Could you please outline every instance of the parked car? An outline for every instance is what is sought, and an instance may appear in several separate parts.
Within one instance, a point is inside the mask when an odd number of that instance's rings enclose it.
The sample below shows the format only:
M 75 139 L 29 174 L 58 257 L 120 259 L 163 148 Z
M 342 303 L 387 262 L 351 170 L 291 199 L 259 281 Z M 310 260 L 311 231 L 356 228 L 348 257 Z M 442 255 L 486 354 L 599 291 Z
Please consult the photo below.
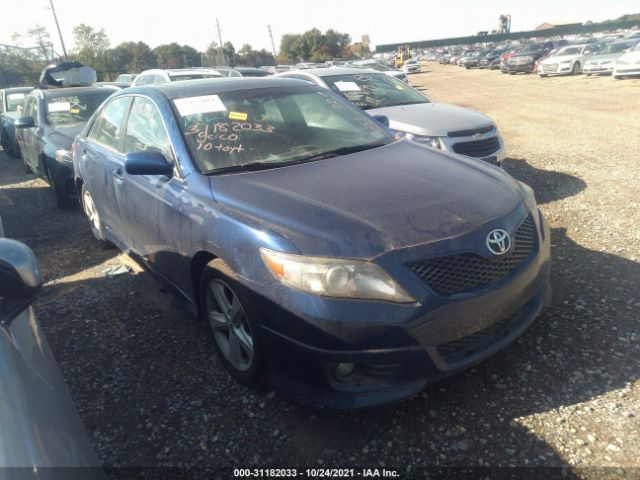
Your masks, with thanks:
M 479 66 L 479 60 L 488 52 L 485 50 L 481 51 L 477 51 L 472 53 L 464 59 L 463 64 L 462 64 L 466 69 L 470 69 Z
M 500 56 L 507 51 L 503 48 L 497 48 L 489 51 L 483 56 L 478 60 L 478 68 L 482 69 L 487 68 L 491 70 L 500 68 Z
M 562 40 L 558 41 L 548 41 L 530 44 L 524 48 L 518 53 L 515 54 L 505 61 L 505 71 L 510 74 L 522 73 L 531 73 L 535 71 L 535 61 L 539 58 L 546 55 L 553 49 L 567 44 L 567 40 Z
M 588 75 L 599 74 L 611 74 L 616 61 L 620 56 L 629 51 L 636 45 L 640 43 L 640 39 L 631 39 L 629 40 L 625 40 L 617 41 L 603 45 L 599 52 L 588 59 L 583 66 L 583 72 Z
M 135 74 L 121 74 L 115 79 L 114 83 L 125 84 L 129 84 L 126 86 L 130 86 L 134 80 L 136 76 Z
M 281 77 L 307 80 L 342 96 L 372 116 L 386 116 L 389 120 L 389 127 L 407 138 L 434 148 L 468 156 L 499 165 L 505 157 L 504 143 L 494 122 L 486 115 L 458 106 L 432 102 L 423 94 L 407 85 L 372 70 L 360 71 L 356 69 L 335 68 L 328 70 L 309 70 L 286 72 L 276 75 Z
M 0 365 L 0 448 L 0 468 L 4 471 L 3 478 L 45 478 L 59 480 L 70 478 L 104 478 L 98 460 L 66 386 L 58 366 L 31 305 L 35 299 L 42 283 L 41 270 L 33 253 L 26 245 L 13 240 L 0 238 Z M 58 467 L 74 467 L 72 471 Z
M 372 69 L 383 73 L 406 83 L 408 83 L 408 78 L 407 73 L 401 70 L 397 70 L 394 68 L 380 62 L 362 61 L 356 61 L 351 65 L 346 68 L 351 68 Z
M 420 73 L 421 71 L 421 67 L 419 62 L 415 59 L 408 59 L 403 63 L 402 70 L 405 74 L 414 73 Z
M 20 148 L 25 169 L 36 174 L 46 180 L 55 191 L 58 207 L 67 208 L 77 205 L 77 194 L 73 180 L 73 172 L 71 146 L 75 135 L 80 132 L 93 113 L 103 101 L 119 89 L 114 87 L 104 86 L 90 86 L 41 90 L 33 89 L 26 98 L 21 118 L 15 121 L 17 141 Z
M 623 54 L 617 58 L 612 71 L 612 75 L 614 79 L 619 79 L 630 76 L 640 75 L 640 43 L 638 43 L 629 51 Z
M 406 141 L 397 141 L 388 130 L 338 95 L 311 83 L 281 78 L 251 79 L 238 78 L 125 89 L 113 95 L 75 140 L 74 166 L 84 208 L 95 238 L 112 242 L 144 262 L 212 326 L 214 349 L 231 376 L 250 386 L 266 380 L 308 402 L 340 408 L 363 407 L 413 396 L 431 382 L 477 363 L 516 339 L 531 323 L 549 299 L 549 229 L 535 203 L 533 191 L 496 167 Z
M 237 71 L 244 77 L 262 77 L 269 76 L 273 73 L 264 69 L 249 67 L 235 67 L 236 71 Z
M 0 144 L 7 155 L 13 158 L 20 158 L 20 151 L 19 146 L 16 141 L 14 124 L 21 115 L 21 111 L 27 94 L 32 90 L 32 87 L 14 87 L 0 90 Z
M 242 75 L 238 70 L 232 67 L 226 66 L 214 66 L 213 68 L 224 77 L 241 77 Z
M 538 69 L 539 77 L 545 77 L 551 75 L 576 75 L 582 73 L 582 67 L 590 56 L 596 54 L 598 49 L 594 44 L 584 44 L 580 45 L 573 45 L 565 46 L 552 56 L 540 62 Z
M 525 47 L 521 46 L 514 48 L 509 50 L 501 55 L 500 56 L 500 69 L 502 73 L 508 73 L 506 66 L 506 62 L 512 57 L 520 52 Z
M 216 70 L 204 68 L 189 68 L 185 69 L 153 69 L 144 71 L 137 75 L 131 86 L 136 86 L 156 84 L 167 83 L 177 81 L 210 78 L 223 78 L 222 74 Z

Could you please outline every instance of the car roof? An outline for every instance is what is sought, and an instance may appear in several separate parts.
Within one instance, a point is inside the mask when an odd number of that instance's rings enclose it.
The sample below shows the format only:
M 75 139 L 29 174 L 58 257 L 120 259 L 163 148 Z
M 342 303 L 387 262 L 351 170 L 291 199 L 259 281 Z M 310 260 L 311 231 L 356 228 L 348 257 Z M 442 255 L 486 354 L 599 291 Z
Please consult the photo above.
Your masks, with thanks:
M 151 69 L 143 71 L 139 75 L 153 74 L 164 73 L 168 74 L 169 76 L 173 75 L 184 74 L 207 73 L 217 73 L 216 69 L 212 68 L 204 67 L 196 67 L 192 68 L 170 69 Z
M 100 86 L 92 86 L 72 87 L 68 87 L 45 89 L 34 89 L 33 93 L 37 94 L 40 93 L 43 97 L 52 96 L 55 94 L 65 94 L 72 95 L 77 93 L 81 93 L 89 91 L 93 91 L 95 92 L 109 90 L 113 93 L 120 90 L 116 87 L 108 85 L 102 85 Z
M 313 86 L 309 83 L 301 80 L 294 79 L 278 78 L 272 77 L 227 77 L 212 79 L 199 79 L 136 87 L 132 87 L 122 91 L 124 93 L 140 93 L 152 91 L 160 91 L 169 99 L 173 99 L 204 95 L 213 95 L 226 92 L 234 91 L 273 88 L 280 88 L 306 86 Z
M 315 75 L 319 77 L 325 77 L 330 76 L 339 75 L 362 74 L 363 72 L 368 73 L 384 74 L 384 73 L 372 69 L 349 67 L 330 67 L 328 68 L 315 68 L 300 70 L 293 70 L 281 73 L 287 74 L 298 73 L 306 74 L 304 73 Z
M 1 91 L 9 93 L 18 93 L 29 92 L 34 89 L 32 88 L 34 87 L 9 87 L 11 88 L 2 89 Z

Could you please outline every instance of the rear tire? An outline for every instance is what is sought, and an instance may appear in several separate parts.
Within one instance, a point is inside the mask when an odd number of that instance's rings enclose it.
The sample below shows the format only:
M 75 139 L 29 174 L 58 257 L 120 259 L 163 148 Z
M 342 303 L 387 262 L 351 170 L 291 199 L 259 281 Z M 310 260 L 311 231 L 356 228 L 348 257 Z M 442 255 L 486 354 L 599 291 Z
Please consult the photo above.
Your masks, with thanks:
M 202 318 L 210 324 L 212 333 L 214 350 L 227 372 L 240 383 L 252 387 L 262 384 L 265 380 L 268 367 L 265 356 L 263 343 L 260 332 L 259 317 L 249 290 L 240 283 L 231 268 L 222 259 L 215 259 L 207 264 L 201 276 L 199 290 L 199 307 Z

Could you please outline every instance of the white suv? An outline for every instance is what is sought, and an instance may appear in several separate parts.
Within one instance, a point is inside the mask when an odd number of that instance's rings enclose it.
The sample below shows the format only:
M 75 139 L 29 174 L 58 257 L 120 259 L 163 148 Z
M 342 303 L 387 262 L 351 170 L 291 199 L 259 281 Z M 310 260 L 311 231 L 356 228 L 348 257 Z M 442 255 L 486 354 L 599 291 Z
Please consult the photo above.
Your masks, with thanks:
M 582 67 L 585 63 L 588 57 L 597 54 L 597 47 L 590 44 L 584 44 L 582 45 L 571 45 L 563 47 L 560 51 L 540 62 L 538 69 L 539 77 L 545 77 L 549 75 L 576 75 L 582 73 Z

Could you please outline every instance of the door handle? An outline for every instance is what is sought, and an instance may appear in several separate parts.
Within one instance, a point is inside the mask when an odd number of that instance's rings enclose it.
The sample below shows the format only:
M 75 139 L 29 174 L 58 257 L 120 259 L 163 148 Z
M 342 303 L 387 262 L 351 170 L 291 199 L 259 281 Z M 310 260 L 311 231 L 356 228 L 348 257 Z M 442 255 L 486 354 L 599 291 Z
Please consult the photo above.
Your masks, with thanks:
M 117 168 L 119 169 L 114 170 L 112 173 L 116 183 L 121 184 L 124 182 L 124 177 L 123 177 L 121 169 Z

